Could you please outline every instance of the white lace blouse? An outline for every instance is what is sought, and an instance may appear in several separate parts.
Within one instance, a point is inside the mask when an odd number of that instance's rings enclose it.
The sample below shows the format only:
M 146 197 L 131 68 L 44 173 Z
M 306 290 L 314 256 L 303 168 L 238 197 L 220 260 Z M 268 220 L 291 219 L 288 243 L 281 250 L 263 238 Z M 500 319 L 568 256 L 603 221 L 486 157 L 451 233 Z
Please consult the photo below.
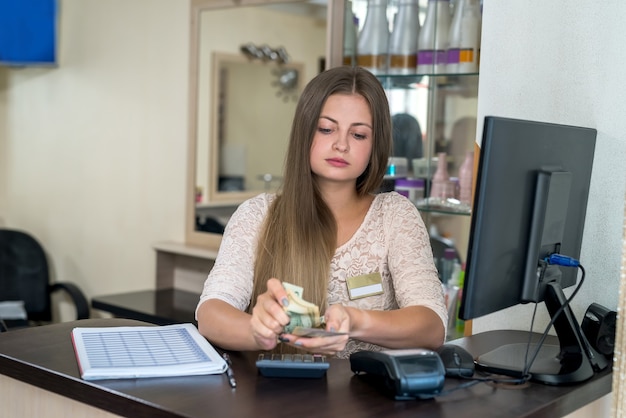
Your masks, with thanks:
M 331 262 L 327 301 L 329 305 L 340 304 L 366 310 L 389 310 L 418 305 L 432 309 L 441 319 L 445 328 L 447 324 L 447 316 L 442 287 L 433 260 L 428 233 L 416 207 L 406 198 L 395 192 L 389 192 L 376 195 L 361 226 L 346 243 L 337 248 Z M 242 203 L 235 212 L 227 225 L 215 263 L 206 280 L 198 306 L 207 299 L 220 299 L 243 311 L 247 309 L 250 302 L 253 286 L 253 267 L 259 231 L 268 209 L 275 196 L 271 194 L 261 194 Z M 347 278 L 379 272 L 382 276 L 383 294 L 352 300 L 348 297 Z M 381 350 L 379 346 L 350 339 L 344 350 L 336 355 L 345 359 L 353 352 L 361 350 Z

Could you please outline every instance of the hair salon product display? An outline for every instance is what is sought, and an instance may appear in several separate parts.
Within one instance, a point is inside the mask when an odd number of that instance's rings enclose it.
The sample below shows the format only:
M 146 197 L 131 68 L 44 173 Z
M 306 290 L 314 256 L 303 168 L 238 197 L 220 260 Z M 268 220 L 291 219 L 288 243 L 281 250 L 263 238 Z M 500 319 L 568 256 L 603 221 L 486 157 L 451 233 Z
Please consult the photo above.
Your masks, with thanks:
M 364 23 L 356 35 L 356 63 L 376 74 L 405 75 L 416 74 L 457 74 L 478 72 L 481 28 L 481 10 L 479 0 L 455 0 L 453 9 L 450 0 L 428 0 L 424 21 L 420 23 L 419 10 L 419 0 L 398 0 L 394 5 L 397 9 L 390 29 L 388 13 L 388 0 L 368 0 Z M 344 19 L 344 64 L 350 65 L 355 26 L 358 21 L 354 16 L 351 1 L 347 1 Z
M 441 152 L 429 162 L 435 170 L 430 182 L 426 189 L 425 198 L 415 200 L 416 206 L 421 209 L 431 209 L 462 213 L 469 213 L 471 209 L 472 178 L 473 162 L 473 152 L 468 152 L 462 165 L 459 169 L 459 177 L 452 177 L 448 169 L 449 159 L 447 153 Z M 421 161 L 427 165 L 428 161 L 413 160 L 414 173 L 424 174 L 425 170 L 415 164 Z

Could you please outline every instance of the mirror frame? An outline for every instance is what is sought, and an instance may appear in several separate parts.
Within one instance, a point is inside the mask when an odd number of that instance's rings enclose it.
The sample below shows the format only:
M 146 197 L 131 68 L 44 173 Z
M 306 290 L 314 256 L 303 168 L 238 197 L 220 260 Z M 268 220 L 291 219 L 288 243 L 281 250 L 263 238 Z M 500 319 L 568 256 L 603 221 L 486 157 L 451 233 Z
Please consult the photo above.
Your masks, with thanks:
M 247 6 L 302 2 L 306 0 L 191 0 L 190 9 L 189 72 L 188 113 L 188 141 L 187 180 L 185 198 L 186 217 L 185 224 L 185 244 L 218 250 L 223 235 L 199 231 L 195 229 L 196 202 L 195 198 L 196 176 L 196 144 L 198 113 L 199 42 L 200 30 L 200 15 L 202 11 Z M 342 65 L 344 0 L 327 0 L 326 57 L 326 68 Z

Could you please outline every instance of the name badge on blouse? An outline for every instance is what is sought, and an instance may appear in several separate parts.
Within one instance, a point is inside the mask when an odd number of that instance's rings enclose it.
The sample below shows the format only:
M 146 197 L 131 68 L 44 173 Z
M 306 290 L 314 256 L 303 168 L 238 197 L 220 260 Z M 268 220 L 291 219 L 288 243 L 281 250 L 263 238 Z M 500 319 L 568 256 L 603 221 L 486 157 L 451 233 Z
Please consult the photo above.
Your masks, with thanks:
M 378 272 L 368 274 L 352 277 L 347 279 L 347 284 L 349 296 L 351 300 L 382 294 L 383 293 L 382 280 L 381 274 Z

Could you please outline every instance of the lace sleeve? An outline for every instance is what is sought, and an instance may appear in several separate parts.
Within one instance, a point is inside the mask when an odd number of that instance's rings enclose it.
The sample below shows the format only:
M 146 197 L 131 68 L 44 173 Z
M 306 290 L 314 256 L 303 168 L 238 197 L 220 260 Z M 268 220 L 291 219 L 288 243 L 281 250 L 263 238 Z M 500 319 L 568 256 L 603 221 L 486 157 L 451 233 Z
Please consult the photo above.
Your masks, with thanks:
M 388 259 L 389 268 L 393 282 L 397 302 L 399 307 L 418 305 L 430 308 L 440 317 L 445 327 L 447 326 L 447 313 L 442 286 L 433 259 L 428 232 L 417 209 L 409 200 L 393 192 L 385 202 L 385 230 L 389 244 Z
M 254 263 L 259 231 L 266 214 L 271 199 L 270 195 L 262 194 L 244 202 L 239 206 L 230 219 L 225 230 L 215 263 L 205 282 L 198 306 L 208 299 L 220 299 L 243 311 L 249 304 L 252 292 Z

